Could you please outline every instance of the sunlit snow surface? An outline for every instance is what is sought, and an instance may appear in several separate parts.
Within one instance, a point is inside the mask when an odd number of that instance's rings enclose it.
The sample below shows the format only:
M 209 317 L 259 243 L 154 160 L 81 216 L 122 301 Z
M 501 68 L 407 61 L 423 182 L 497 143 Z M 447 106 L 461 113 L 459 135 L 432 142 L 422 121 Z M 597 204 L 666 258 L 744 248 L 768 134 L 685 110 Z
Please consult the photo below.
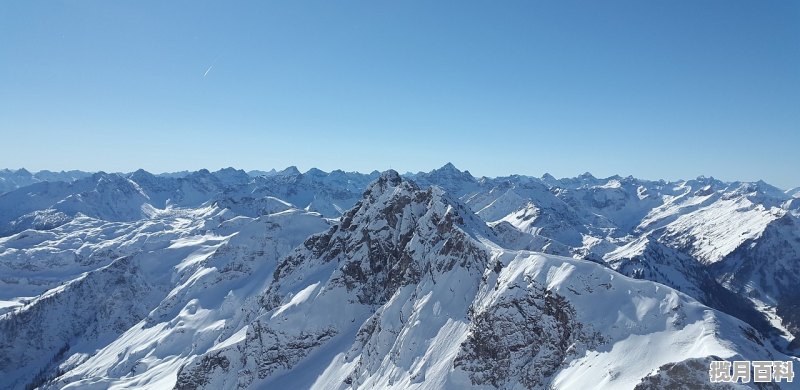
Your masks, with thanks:
M 574 179 L 514 177 L 477 179 L 449 165 L 431 172 L 410 175 L 418 186 L 392 173 L 364 175 L 313 170 L 303 174 L 291 169 L 253 178 L 240 171 L 197 172 L 167 177 L 147 173 L 79 175 L 59 181 L 35 181 L 0 196 L 0 369 L 5 386 L 19 389 L 32 382 L 51 388 L 214 388 L 531 388 L 631 388 L 667 364 L 707 359 L 788 360 L 784 352 L 794 336 L 787 312 L 800 279 L 800 207 L 795 196 L 760 183 L 725 183 L 707 178 L 671 183 L 616 177 L 601 180 L 586 174 Z M 776 333 L 766 336 L 744 322 L 718 310 L 744 304 L 765 315 Z M 708 380 L 697 371 L 695 380 Z

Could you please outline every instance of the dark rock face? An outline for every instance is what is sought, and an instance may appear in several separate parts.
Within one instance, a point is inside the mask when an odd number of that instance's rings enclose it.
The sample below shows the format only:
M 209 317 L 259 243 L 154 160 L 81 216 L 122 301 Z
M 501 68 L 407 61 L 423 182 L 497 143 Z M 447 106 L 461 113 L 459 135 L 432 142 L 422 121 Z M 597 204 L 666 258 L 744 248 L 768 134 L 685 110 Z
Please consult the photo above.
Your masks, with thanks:
M 504 389 L 512 378 L 519 378 L 520 383 L 527 388 L 540 388 L 548 383 L 547 378 L 556 372 L 567 358 L 601 340 L 598 335 L 589 334 L 582 324 L 576 321 L 576 312 L 565 298 L 533 283 L 528 286 L 516 286 L 512 288 L 528 289 L 522 298 L 504 296 L 487 310 L 474 314 L 469 334 L 454 362 L 455 368 L 466 371 L 473 385 L 488 385 Z
M 251 326 L 244 341 L 238 348 L 243 352 L 242 359 L 252 361 L 255 370 L 245 369 L 238 372 L 238 387 L 247 388 L 256 380 L 265 379 L 275 372 L 282 369 L 289 370 L 315 349 L 330 340 L 337 333 L 335 329 L 327 328 L 311 331 L 305 330 L 292 334 L 274 329 L 259 321 L 254 321 Z M 209 385 L 209 378 L 214 375 L 228 373 L 231 369 L 231 361 L 224 351 L 219 351 L 203 356 L 191 365 L 183 368 L 179 373 L 175 389 L 185 390 L 203 388 Z
M 225 372 L 229 372 L 230 360 L 220 353 L 203 356 L 193 367 L 180 371 L 174 389 L 179 390 L 192 390 L 201 388 L 209 383 L 209 378 L 212 373 L 218 370 Z
M 255 360 L 258 371 L 256 376 L 260 379 L 264 379 L 277 370 L 281 368 L 289 369 L 317 347 L 323 344 L 337 334 L 336 330 L 331 328 L 320 329 L 313 331 L 303 330 L 296 334 L 289 334 L 271 328 L 258 321 L 252 324 L 252 331 L 248 333 L 244 346 L 249 350 L 256 350 L 255 354 L 248 356 Z
M 718 360 L 720 359 L 703 358 L 701 359 L 689 359 L 679 362 L 666 364 L 660 367 L 656 373 L 646 376 L 640 383 L 635 386 L 634 390 L 678 390 L 687 389 L 710 390 L 727 390 L 736 388 L 732 385 L 727 383 L 710 383 L 708 373 L 709 365 L 712 360 Z M 758 389 L 779 389 L 779 386 L 773 383 L 754 383 Z
M 47 368 L 53 369 L 72 353 L 85 351 L 76 351 L 68 347 L 82 340 L 92 340 L 121 334 L 147 315 L 148 308 L 141 306 L 133 297 L 147 297 L 164 293 L 152 287 L 143 277 L 136 261 L 129 257 L 123 257 L 112 262 L 109 266 L 65 286 L 61 292 L 39 299 L 13 315 L 0 316 L 0 370 L 13 372 L 18 367 L 36 367 L 45 373 Z M 7 383 L 11 388 L 18 387 L 33 378 L 19 377 L 17 383 Z M 9 382 L 15 378 L 5 378 Z

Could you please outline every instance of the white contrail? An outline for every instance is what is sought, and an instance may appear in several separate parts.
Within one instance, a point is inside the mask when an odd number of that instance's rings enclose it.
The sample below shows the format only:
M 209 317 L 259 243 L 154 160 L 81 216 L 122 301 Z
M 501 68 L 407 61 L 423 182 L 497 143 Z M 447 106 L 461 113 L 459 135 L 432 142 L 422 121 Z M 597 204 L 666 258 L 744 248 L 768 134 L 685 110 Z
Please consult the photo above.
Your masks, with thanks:
M 203 75 L 203 78 L 205 78 L 212 69 L 214 66 L 213 62 L 212 65 L 207 69 Z
M 211 65 L 210 65 L 204 73 L 203 76 L 203 78 L 205 78 L 213 68 L 215 65 L 217 61 L 220 57 L 218 56 L 219 57 L 215 58 Z

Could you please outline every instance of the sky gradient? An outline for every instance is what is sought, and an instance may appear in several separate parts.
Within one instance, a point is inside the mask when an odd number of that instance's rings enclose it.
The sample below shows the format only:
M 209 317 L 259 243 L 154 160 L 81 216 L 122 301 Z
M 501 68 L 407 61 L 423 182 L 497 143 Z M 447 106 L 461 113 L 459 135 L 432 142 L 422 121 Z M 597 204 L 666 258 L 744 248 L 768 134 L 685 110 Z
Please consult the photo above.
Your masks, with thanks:
M 727 180 L 763 180 L 783 188 L 800 186 L 800 2 L 792 1 L 377 1 L 255 1 L 251 2 L 161 1 L 8 1 L 0 2 L 0 168 L 130 171 L 140 168 L 155 172 L 235 167 L 250 170 L 294 165 L 306 169 L 429 171 L 449 161 L 477 175 L 497 176 L 511 174 L 573 176 L 588 171 L 598 176 L 629 175 L 649 179 L 679 179 L 705 175 Z

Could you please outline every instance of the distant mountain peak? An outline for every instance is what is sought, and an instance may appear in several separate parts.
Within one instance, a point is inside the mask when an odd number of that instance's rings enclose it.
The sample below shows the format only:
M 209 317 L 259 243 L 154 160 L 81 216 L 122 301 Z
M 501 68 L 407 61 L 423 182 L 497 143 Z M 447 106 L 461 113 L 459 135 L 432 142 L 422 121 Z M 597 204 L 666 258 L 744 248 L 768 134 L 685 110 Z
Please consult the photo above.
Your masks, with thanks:
M 140 168 L 134 172 L 129 175 L 131 179 L 139 184 L 146 182 L 152 181 L 155 177 L 152 173 Z
M 326 176 L 329 174 L 328 173 L 324 171 L 314 167 L 311 167 L 306 173 L 305 171 L 305 175 L 320 176 Z
M 432 170 L 430 173 L 444 174 L 453 175 L 461 175 L 463 172 L 457 168 L 456 169 L 455 165 L 450 162 L 448 162 L 440 168 Z
M 451 162 L 447 162 L 442 168 L 439 169 L 446 170 L 454 170 L 458 171 L 458 170 Z
M 220 169 L 219 170 L 214 173 L 245 173 L 245 171 L 231 167 L 228 167 Z
M 292 176 L 302 174 L 296 166 L 292 165 L 282 170 L 277 173 L 279 175 L 288 176 Z
M 20 176 L 31 177 L 32 175 L 32 173 L 26 169 L 24 168 L 20 168 L 14 173 Z

